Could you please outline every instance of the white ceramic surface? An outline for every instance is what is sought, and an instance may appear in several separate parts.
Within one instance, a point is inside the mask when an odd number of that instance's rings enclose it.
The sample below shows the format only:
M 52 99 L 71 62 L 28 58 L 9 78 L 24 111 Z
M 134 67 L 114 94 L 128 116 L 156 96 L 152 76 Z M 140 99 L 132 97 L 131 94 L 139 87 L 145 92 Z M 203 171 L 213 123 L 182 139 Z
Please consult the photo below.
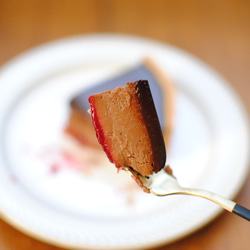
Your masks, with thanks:
M 181 185 L 206 189 L 232 199 L 243 185 L 248 169 L 249 136 L 248 121 L 244 108 L 236 95 L 225 80 L 203 63 L 189 54 L 178 49 L 158 42 L 135 37 L 105 34 L 73 37 L 46 44 L 29 51 L 9 62 L 0 71 L 0 192 L 0 215 L 12 225 L 36 238 L 58 245 L 74 248 L 103 249 L 127 249 L 148 247 L 171 242 L 195 231 L 216 217 L 222 210 L 216 205 L 200 198 L 183 196 L 157 197 L 143 193 L 126 173 L 116 173 L 115 167 L 111 165 L 103 154 L 99 155 L 86 148 L 80 162 L 70 157 L 64 147 L 63 132 L 69 113 L 69 100 L 81 90 L 100 80 L 141 62 L 145 56 L 151 57 L 174 81 L 177 90 L 174 132 L 168 151 L 168 161 Z

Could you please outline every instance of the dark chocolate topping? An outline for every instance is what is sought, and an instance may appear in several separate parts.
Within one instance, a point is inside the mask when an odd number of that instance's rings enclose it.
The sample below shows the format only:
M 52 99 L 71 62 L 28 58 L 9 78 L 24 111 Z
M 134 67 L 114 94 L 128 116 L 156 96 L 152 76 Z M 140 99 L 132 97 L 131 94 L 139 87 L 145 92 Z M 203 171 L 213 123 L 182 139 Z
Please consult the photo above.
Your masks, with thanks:
M 165 144 L 160 126 L 159 121 L 153 99 L 148 82 L 147 80 L 141 80 L 137 82 L 135 86 L 139 103 L 142 108 L 141 110 L 145 124 L 149 133 L 152 146 L 153 155 L 154 161 L 157 165 L 158 166 L 153 166 L 155 172 L 157 172 L 162 169 L 165 165 L 166 159 L 166 153 Z M 161 162 L 158 161 L 161 160 Z

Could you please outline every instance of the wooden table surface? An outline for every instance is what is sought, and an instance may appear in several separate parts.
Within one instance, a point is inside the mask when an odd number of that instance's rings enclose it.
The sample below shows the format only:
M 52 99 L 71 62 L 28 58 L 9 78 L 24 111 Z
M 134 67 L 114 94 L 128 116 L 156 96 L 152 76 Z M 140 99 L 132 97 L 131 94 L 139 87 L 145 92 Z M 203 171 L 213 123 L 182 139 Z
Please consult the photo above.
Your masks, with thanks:
M 180 1 L 169 1 L 129 0 L 125 1 L 115 0 L 35 0 L 0 0 L 0 66 L 17 55 L 35 46 L 52 40 L 74 35 L 103 32 L 135 35 L 158 40 L 181 48 L 193 54 L 211 66 L 227 79 L 242 100 L 249 114 L 250 111 L 250 100 L 249 96 L 250 84 L 250 1 L 237 0 L 233 1 L 227 0 L 219 0 L 202 1 L 198 0 Z M 250 223 L 232 214 L 225 212 L 211 223 L 195 233 L 170 245 L 157 248 L 158 250 L 169 249 L 181 249 L 185 250 L 202 249 L 206 250 L 237 249 L 250 249 Z M 55 250 L 60 248 L 39 241 L 20 232 L 0 219 L 0 250 L 28 249 L 45 250 Z M 241 191 L 235 199 L 238 203 L 250 208 L 250 177 L 249 175 Z

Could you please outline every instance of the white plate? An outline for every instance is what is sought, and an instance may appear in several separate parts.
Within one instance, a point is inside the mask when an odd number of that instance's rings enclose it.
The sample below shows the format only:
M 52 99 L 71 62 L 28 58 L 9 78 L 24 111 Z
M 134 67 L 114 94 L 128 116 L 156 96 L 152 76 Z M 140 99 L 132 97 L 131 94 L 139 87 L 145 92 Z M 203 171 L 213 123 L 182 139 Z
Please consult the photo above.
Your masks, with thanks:
M 176 240 L 200 228 L 213 219 L 222 211 L 220 207 L 206 200 L 199 198 L 183 196 L 157 197 L 141 192 L 129 177 L 122 173 L 117 174 L 114 167 L 91 166 L 90 171 L 67 156 L 61 147 L 63 130 L 69 114 L 68 102 L 73 95 L 98 80 L 108 77 L 122 69 L 136 65 L 146 56 L 150 56 L 174 81 L 177 89 L 176 112 L 176 122 L 172 140 L 168 152 L 168 159 L 180 183 L 185 186 L 204 188 L 232 199 L 241 188 L 248 171 L 249 133 L 246 113 L 236 95 L 225 81 L 212 70 L 190 55 L 180 50 L 164 44 L 135 37 L 112 35 L 89 35 L 60 40 L 36 48 L 20 56 L 3 67 L 0 73 L 1 92 L 0 119 L 0 209 L 2 217 L 19 229 L 35 237 L 53 244 L 74 248 L 124 249 L 154 246 Z M 91 157 L 90 153 L 86 150 L 86 157 Z M 81 168 L 81 174 L 77 168 Z

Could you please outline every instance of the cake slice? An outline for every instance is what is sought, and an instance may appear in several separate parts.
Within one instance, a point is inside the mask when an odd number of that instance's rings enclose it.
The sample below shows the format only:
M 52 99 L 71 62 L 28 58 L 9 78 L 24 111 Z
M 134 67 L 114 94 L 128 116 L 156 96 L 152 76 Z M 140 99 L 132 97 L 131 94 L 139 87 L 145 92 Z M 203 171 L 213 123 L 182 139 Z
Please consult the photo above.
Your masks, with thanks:
M 144 80 L 127 83 L 125 87 L 116 87 L 115 89 L 92 95 L 88 99 L 90 104 L 92 120 L 98 141 L 102 146 L 110 161 L 115 164 L 118 169 L 128 169 L 132 172 L 134 177 L 138 175 L 145 177 L 150 175 L 159 171 L 165 166 L 166 158 L 166 153 L 164 140 L 158 117 L 149 86 L 148 81 Z
M 174 98 L 174 87 L 172 83 L 161 69 L 149 58 L 145 58 L 142 63 L 116 75 L 110 78 L 104 79 L 93 86 L 78 93 L 72 97 L 70 104 L 70 110 L 69 119 L 65 131 L 67 135 L 68 133 L 73 140 L 80 146 L 88 146 L 97 149 L 102 149 L 96 139 L 95 133 L 90 116 L 87 112 L 89 108 L 88 97 L 94 94 L 118 87 L 125 83 L 135 81 L 141 79 L 147 79 L 150 83 L 150 87 L 152 95 L 155 101 L 155 106 L 163 133 L 166 145 L 167 145 L 173 128 Z

